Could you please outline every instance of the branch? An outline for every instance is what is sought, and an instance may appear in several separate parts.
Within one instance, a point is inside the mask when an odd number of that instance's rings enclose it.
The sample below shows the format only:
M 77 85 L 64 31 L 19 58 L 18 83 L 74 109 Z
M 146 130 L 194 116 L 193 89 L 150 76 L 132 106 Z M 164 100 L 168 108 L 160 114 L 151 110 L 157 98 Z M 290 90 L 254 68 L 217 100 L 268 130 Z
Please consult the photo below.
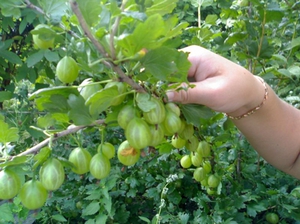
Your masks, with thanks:
M 74 0 L 70 0 L 70 4 L 73 11 L 77 18 L 84 33 L 90 40 L 96 48 L 97 51 L 105 57 L 109 57 L 103 46 L 101 45 L 93 35 L 90 30 L 88 25 L 85 20 L 80 10 L 76 1 Z M 124 73 L 122 69 L 111 61 L 107 60 L 103 61 L 103 63 L 108 67 L 112 68 L 114 72 L 115 72 L 119 75 L 120 81 L 125 82 L 138 92 L 146 92 L 146 90 L 134 81 Z
M 24 2 L 26 3 L 26 7 L 34 10 L 40 13 L 41 14 L 46 15 L 46 13 L 40 8 L 31 3 L 29 0 L 25 0 Z
M 94 124 L 88 125 L 77 126 L 73 125 L 69 126 L 68 129 L 65 130 L 54 134 L 54 137 L 50 137 L 44 140 L 36 145 L 17 155 L 10 158 L 10 160 L 14 159 L 16 157 L 22 156 L 35 153 L 45 146 L 47 146 L 51 139 L 53 141 L 65 136 L 78 132 L 78 131 L 87 127 L 90 127 L 102 124 L 104 123 L 104 122 L 103 118 L 102 120 L 98 120 L 93 123 Z

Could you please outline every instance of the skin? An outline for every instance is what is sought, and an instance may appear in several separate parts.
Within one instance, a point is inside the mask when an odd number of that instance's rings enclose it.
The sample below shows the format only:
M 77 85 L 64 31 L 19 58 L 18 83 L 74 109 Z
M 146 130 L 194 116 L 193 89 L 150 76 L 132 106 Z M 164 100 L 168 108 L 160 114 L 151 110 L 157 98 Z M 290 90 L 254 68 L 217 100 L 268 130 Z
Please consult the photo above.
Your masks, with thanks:
M 196 86 L 188 91 L 183 90 L 178 92 L 169 91 L 167 94 L 169 101 L 186 104 L 193 103 L 205 105 L 216 111 L 226 113 L 232 116 L 239 116 L 244 114 L 256 107 L 264 100 L 265 89 L 260 79 L 244 68 L 210 51 L 198 46 L 190 46 L 181 50 L 189 53 L 189 59 L 191 66 L 188 75 L 189 80 Z M 245 136 L 249 142 L 260 155 L 267 161 L 275 167 L 299 179 L 300 179 L 300 161 L 299 157 L 300 149 L 300 140 L 299 136 L 300 130 L 300 111 L 279 98 L 272 89 L 268 85 L 268 98 L 263 106 L 253 114 L 245 118 L 233 121 L 236 126 Z

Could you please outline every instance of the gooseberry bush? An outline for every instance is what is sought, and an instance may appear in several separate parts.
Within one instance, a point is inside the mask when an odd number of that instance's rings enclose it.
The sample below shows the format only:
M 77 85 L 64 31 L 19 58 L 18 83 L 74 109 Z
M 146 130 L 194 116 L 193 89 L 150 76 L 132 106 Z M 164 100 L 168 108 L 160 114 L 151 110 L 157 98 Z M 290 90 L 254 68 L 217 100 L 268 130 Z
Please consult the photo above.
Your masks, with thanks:
M 297 107 L 299 102 L 299 51 L 300 46 L 299 7 L 298 1 L 256 1 L 238 0 L 234 1 L 192 0 L 177 1 L 169 0 L 98 0 L 38 0 L 8 0 L 0 2 L 0 28 L 1 32 L 0 53 L 0 105 L 1 109 L 0 122 L 0 223 L 21 223 L 25 222 L 44 223 L 226 223 L 298 223 L 300 219 L 300 194 L 299 181 L 271 167 L 254 151 L 243 136 L 223 114 L 214 112 L 204 106 L 190 104 L 184 105 L 167 102 L 166 91 L 171 90 L 185 90 L 194 86 L 186 79 L 190 63 L 180 48 L 194 44 L 203 46 L 240 64 L 266 80 L 282 98 Z

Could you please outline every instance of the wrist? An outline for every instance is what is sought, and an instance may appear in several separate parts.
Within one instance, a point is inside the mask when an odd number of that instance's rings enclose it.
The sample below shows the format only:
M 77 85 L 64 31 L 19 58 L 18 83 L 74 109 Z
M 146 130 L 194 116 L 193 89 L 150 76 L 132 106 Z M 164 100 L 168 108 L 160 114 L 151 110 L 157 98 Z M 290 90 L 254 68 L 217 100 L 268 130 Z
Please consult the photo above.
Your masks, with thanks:
M 261 109 L 265 103 L 268 98 L 268 87 L 266 83 L 265 83 L 263 79 L 257 76 L 254 76 L 256 80 L 260 82 L 260 89 L 257 91 L 253 90 L 255 91 L 253 92 L 258 94 L 251 94 L 254 96 L 252 101 L 250 98 L 249 103 L 247 103 L 241 107 L 237 110 L 231 113 L 226 113 L 227 116 L 231 119 L 235 120 L 239 120 L 243 118 L 245 118 L 253 114 L 257 111 Z M 262 88 L 264 93 L 262 95 Z

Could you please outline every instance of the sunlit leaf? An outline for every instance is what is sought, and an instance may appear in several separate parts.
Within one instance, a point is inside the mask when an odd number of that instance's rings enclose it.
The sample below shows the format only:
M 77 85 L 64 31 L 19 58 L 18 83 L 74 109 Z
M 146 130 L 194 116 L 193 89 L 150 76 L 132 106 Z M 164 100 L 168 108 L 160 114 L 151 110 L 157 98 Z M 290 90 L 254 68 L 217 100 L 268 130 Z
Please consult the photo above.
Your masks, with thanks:
M 10 142 L 14 142 L 18 141 L 19 137 L 19 129 L 15 127 L 9 127 L 9 125 L 2 120 L 0 120 L 0 142 L 5 144 L 6 143 Z
M 147 7 L 146 14 L 149 16 L 155 14 L 161 14 L 159 15 L 164 16 L 166 14 L 171 13 L 176 6 L 176 2 L 177 4 L 178 0 L 154 0 L 152 6 L 148 8 Z
M 47 160 L 51 153 L 51 149 L 49 147 L 45 147 L 43 148 L 34 156 L 34 160 L 35 162 L 33 166 L 33 169 L 35 169 L 40 165 L 42 164 Z
M 152 76 L 159 80 L 163 81 L 182 82 L 187 82 L 187 74 L 190 67 L 190 63 L 187 59 L 186 54 L 175 49 L 170 48 L 166 47 L 161 47 L 156 49 L 155 49 L 148 52 L 141 61 L 144 66 L 146 71 L 150 72 Z
M 0 167 L 3 167 L 1 168 L 5 167 L 18 165 L 23 164 L 27 162 L 28 156 L 19 156 L 15 157 L 11 160 L 9 160 L 5 162 L 0 164 Z
M 114 86 L 109 88 L 103 89 L 99 91 L 90 97 L 88 99 L 86 103 L 89 107 L 90 114 L 95 115 L 95 114 L 99 114 L 108 108 L 111 104 L 111 103 L 119 94 L 117 86 Z
M 93 26 L 94 24 L 99 22 L 100 16 L 99 18 L 102 8 L 100 4 L 100 1 L 94 0 L 88 0 L 90 1 L 82 0 L 76 0 L 77 3 L 84 18 L 88 24 L 88 25 Z
M 143 23 L 138 24 L 133 33 L 126 36 L 118 41 L 118 45 L 124 49 L 122 49 L 125 56 L 132 56 L 134 55 L 143 48 L 150 49 L 157 47 L 158 47 L 156 40 L 164 33 L 164 23 L 163 19 L 158 13 L 147 18 L 147 20 Z

